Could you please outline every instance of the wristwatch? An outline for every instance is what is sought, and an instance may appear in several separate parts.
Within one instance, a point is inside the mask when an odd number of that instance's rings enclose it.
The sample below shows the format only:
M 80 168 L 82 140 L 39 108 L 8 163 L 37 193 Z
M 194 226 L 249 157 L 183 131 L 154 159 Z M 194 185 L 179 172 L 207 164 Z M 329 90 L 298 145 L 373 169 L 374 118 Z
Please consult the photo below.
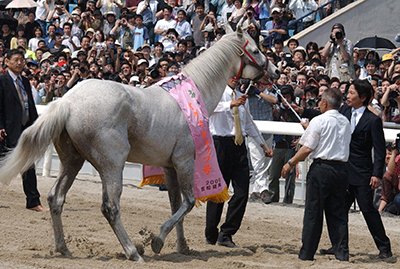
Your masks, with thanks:
M 290 167 L 294 167 L 294 165 L 291 160 L 290 158 L 287 162 L 287 165 L 288 163 Z

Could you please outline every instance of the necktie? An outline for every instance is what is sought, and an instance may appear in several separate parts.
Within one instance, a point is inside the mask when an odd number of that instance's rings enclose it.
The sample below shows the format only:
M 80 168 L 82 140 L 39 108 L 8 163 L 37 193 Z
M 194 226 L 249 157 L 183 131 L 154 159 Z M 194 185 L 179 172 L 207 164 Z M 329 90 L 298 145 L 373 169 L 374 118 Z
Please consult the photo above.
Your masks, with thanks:
M 356 121 L 357 119 L 357 111 L 354 110 L 352 113 L 351 120 L 351 132 L 353 133 L 357 123 Z
M 29 118 L 29 114 L 28 97 L 24 86 L 21 77 L 18 77 L 16 80 L 17 90 L 19 94 L 20 99 L 22 108 L 23 110 L 22 121 L 22 125 L 24 125 L 28 122 Z
M 236 145 L 241 145 L 243 142 L 243 135 L 242 135 L 240 119 L 239 113 L 239 109 L 236 105 L 232 108 L 232 112 L 234 120 L 235 134 L 235 139 L 234 141 Z M 234 99 L 236 98 L 236 94 L 234 89 L 232 93 L 232 98 Z

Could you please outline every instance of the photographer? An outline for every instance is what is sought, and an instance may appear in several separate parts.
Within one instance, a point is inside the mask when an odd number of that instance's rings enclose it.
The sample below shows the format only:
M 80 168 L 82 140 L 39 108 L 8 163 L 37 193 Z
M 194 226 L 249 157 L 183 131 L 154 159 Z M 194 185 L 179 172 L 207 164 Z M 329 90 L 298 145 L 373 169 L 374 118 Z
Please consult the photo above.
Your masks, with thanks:
M 328 60 L 326 66 L 328 70 L 327 76 L 332 77 L 338 77 L 342 81 L 348 81 L 355 78 L 355 74 L 352 54 L 353 50 L 353 46 L 350 40 L 345 37 L 344 25 L 337 23 L 333 25 L 330 36 L 330 39 L 322 50 L 320 54 Z
M 387 212 L 396 215 L 400 215 L 400 190 L 399 186 L 400 166 L 400 159 L 399 152 L 400 142 L 399 133 L 396 140 L 391 152 L 390 158 L 387 165 L 387 170 L 383 177 L 382 195 L 380 199 L 380 202 L 378 210 L 380 213 Z
M 127 19 L 127 18 L 124 17 L 119 20 L 116 21 L 114 28 L 110 31 L 110 35 L 112 35 L 116 36 L 116 40 L 120 43 L 122 48 L 125 49 L 129 49 L 133 48 L 134 36 L 134 26 L 129 23 Z

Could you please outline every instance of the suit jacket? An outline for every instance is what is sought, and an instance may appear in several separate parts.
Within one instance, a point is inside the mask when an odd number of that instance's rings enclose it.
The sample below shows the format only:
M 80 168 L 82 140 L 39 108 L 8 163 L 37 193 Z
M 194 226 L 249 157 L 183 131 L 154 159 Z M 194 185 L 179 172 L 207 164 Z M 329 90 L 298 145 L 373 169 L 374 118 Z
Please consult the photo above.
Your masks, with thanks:
M 32 93 L 31 87 L 28 79 L 22 76 L 22 81 L 28 97 L 29 120 L 24 127 L 22 124 L 22 116 L 23 110 L 19 96 L 13 80 L 7 71 L 4 75 L 0 75 L 0 129 L 5 129 L 7 134 L 5 141 L 5 146 L 9 148 L 15 147 L 21 134 L 23 130 L 32 125 L 34 121 L 38 118 L 38 115 L 33 98 Z
M 350 147 L 348 180 L 350 185 L 369 185 L 371 176 L 375 176 L 382 179 L 384 168 L 386 151 L 382 120 L 367 108 L 366 108 L 357 125 L 356 126 L 351 139 Z M 338 110 L 351 121 L 351 107 L 345 105 Z M 374 156 L 372 157 L 372 148 Z

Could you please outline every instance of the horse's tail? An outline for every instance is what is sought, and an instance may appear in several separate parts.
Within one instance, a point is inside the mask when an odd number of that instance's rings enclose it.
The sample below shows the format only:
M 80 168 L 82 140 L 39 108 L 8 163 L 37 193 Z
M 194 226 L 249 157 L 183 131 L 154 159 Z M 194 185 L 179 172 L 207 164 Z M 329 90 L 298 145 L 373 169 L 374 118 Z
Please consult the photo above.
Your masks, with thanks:
M 5 158 L 0 161 L 0 183 L 7 185 L 21 172 L 28 170 L 34 163 L 42 157 L 52 141 L 56 141 L 65 127 L 65 123 L 69 116 L 69 103 L 65 102 L 61 100 L 54 101 L 49 105 L 48 110 L 35 121 L 35 123 L 24 131 L 19 139 L 17 146 L 7 154 Z

